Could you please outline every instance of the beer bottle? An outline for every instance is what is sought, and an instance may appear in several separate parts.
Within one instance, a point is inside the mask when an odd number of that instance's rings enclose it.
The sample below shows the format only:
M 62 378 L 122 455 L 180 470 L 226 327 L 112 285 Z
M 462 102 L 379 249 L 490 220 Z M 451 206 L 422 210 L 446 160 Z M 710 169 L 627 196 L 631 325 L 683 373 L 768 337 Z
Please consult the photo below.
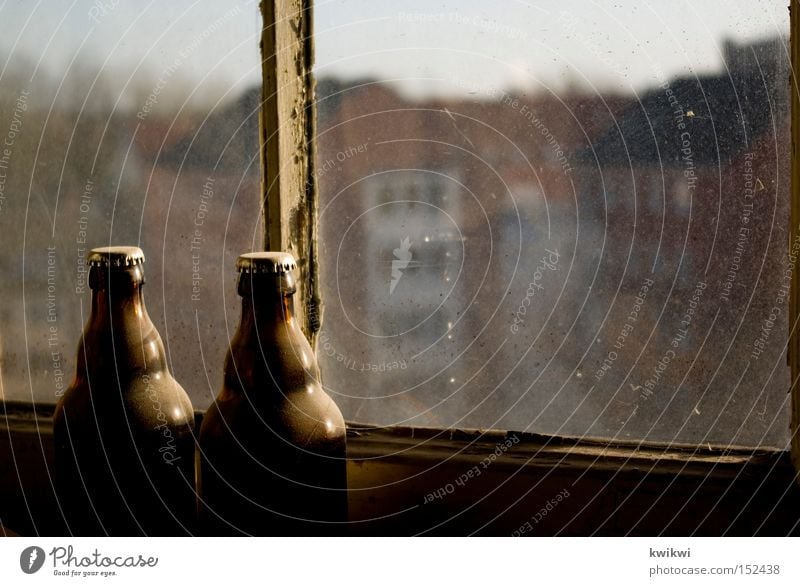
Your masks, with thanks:
M 231 341 L 225 364 L 222 390 L 204 416 L 199 438 L 200 466 L 198 481 L 200 521 L 206 534 L 225 535 L 326 535 L 344 533 L 347 516 L 346 469 L 346 431 L 341 412 L 321 386 L 317 362 L 294 314 L 295 281 L 292 272 L 296 267 L 294 258 L 288 253 L 263 252 L 244 254 L 238 258 L 238 292 L 242 299 L 241 322 Z
M 145 308 L 142 289 L 145 281 L 143 271 L 144 255 L 138 247 L 106 247 L 93 249 L 88 256 L 89 284 L 92 291 L 91 311 L 78 347 L 75 379 L 57 405 L 54 417 L 55 467 L 58 503 L 67 523 L 67 531 L 75 535 L 179 535 L 194 531 L 196 514 L 194 482 L 195 451 L 193 410 L 189 397 L 168 371 L 163 343 Z

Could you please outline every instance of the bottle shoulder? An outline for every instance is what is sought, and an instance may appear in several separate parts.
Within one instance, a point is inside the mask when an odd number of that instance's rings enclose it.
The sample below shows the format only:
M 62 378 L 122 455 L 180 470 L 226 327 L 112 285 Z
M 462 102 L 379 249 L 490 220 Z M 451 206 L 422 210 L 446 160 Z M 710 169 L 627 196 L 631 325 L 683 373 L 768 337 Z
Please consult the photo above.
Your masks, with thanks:
M 229 394 L 264 395 L 276 395 L 285 394 L 317 385 L 320 378 L 319 368 L 311 347 L 301 333 L 277 330 L 268 332 L 263 335 L 257 335 L 253 332 L 238 332 L 232 341 L 225 360 L 223 389 L 221 395 L 222 399 Z
M 194 413 L 190 397 L 177 381 L 166 371 L 155 372 L 139 371 L 120 376 L 93 375 L 89 373 L 73 382 L 58 402 L 54 416 L 55 421 L 66 418 L 72 421 L 92 420 L 103 421 L 107 426 L 123 424 L 138 427 L 151 427 L 162 426 L 173 427 L 194 426 Z
M 246 319 L 235 334 L 226 358 L 222 388 L 216 399 L 206 413 L 201 430 L 201 441 L 213 437 L 219 439 L 224 437 L 234 443 L 240 438 L 247 438 L 254 443 L 260 441 L 269 442 L 271 437 L 279 436 L 298 446 L 344 441 L 345 427 L 341 412 L 333 400 L 325 391 L 320 383 L 319 368 L 311 347 L 295 322 L 264 322 L 259 328 Z
M 239 393 L 222 391 L 206 412 L 201 429 L 201 441 L 213 437 L 229 436 L 235 439 L 262 437 L 267 441 L 272 437 L 280 437 L 295 445 L 311 445 L 329 441 L 343 441 L 346 433 L 344 419 L 337 405 L 316 381 L 306 387 L 275 393 L 251 399 L 256 393 Z

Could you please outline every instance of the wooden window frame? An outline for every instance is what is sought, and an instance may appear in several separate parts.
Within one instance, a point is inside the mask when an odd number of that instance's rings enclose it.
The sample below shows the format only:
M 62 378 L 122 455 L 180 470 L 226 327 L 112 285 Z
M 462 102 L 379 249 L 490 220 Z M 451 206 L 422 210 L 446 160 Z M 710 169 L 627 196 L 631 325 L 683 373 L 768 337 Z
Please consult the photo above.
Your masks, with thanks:
M 544 523 L 537 534 L 714 534 L 718 531 L 747 534 L 761 533 L 783 535 L 800 531 L 800 513 L 794 505 L 800 498 L 796 484 L 800 462 L 800 394 L 795 383 L 792 387 L 792 450 L 729 448 L 621 441 L 602 441 L 509 432 L 400 428 L 379 429 L 349 424 L 348 466 L 354 534 L 481 533 L 508 535 L 518 533 L 550 492 L 568 485 L 583 496 L 569 504 L 571 520 L 550 531 Z M 304 331 L 314 342 L 322 321 L 317 240 L 318 204 L 313 165 L 315 128 L 313 62 L 313 0 L 261 0 L 262 26 L 263 99 L 260 128 L 265 249 L 293 251 L 299 261 L 299 305 Z M 46 520 L 56 514 L 52 492 L 52 405 L 33 404 L 0 401 L 0 468 L 14 471 L 0 476 L 0 502 L 14 502 L 20 510 L 16 521 L 29 519 L 26 529 L 42 535 L 56 531 Z M 483 479 L 493 484 L 476 502 L 426 504 L 427 496 L 458 479 L 460 474 L 485 462 L 499 444 L 513 435 L 517 440 L 513 449 L 499 457 Z M 792 239 L 800 233 L 800 87 L 792 75 Z M 794 32 L 800 30 L 800 0 L 791 0 L 791 55 L 793 68 L 800 64 L 800 44 Z M 794 327 L 789 338 L 789 360 L 794 382 L 800 374 L 800 340 Z M 793 276 L 791 324 L 798 320 L 798 271 Z M 731 512 L 755 507 L 754 521 L 730 522 Z M 671 519 L 652 513 L 655 505 L 680 509 Z M 687 499 L 697 499 L 704 504 L 699 513 Z M 720 509 L 722 520 L 708 522 Z
M 792 244 L 800 234 L 800 85 L 798 81 L 798 72 L 800 65 L 800 0 L 790 0 L 790 18 L 791 100 L 791 193 L 789 241 L 787 243 L 787 254 Z M 797 326 L 800 315 L 800 269 L 795 265 L 790 292 L 790 330 L 788 344 L 788 358 L 791 370 L 791 454 L 795 470 L 800 471 L 800 395 L 800 388 L 797 383 L 800 376 L 800 333 Z
M 264 128 L 278 128 L 278 134 L 264 132 L 265 155 L 264 160 L 268 216 L 267 245 L 280 242 L 282 248 L 298 251 L 303 258 L 301 280 L 308 293 L 302 302 L 306 311 L 305 330 L 313 340 L 321 325 L 321 303 L 318 278 L 317 215 L 317 195 L 313 172 L 315 126 L 313 64 L 313 0 L 271 0 L 265 1 L 264 72 Z M 623 473 L 661 470 L 678 478 L 698 474 L 709 479 L 719 479 L 719 472 L 739 474 L 771 462 L 770 474 L 779 468 L 786 477 L 797 479 L 800 468 L 800 388 L 792 384 L 791 450 L 721 448 L 640 442 L 612 441 L 602 442 L 525 434 L 528 441 L 515 454 L 523 458 L 524 467 L 549 469 L 555 466 L 565 466 L 594 474 L 607 467 Z M 418 430 L 401 428 L 361 430 L 358 424 L 351 424 L 350 457 L 357 461 L 377 459 L 417 464 L 462 459 L 464 465 L 474 465 L 493 449 L 495 442 L 487 439 L 500 432 L 478 432 L 443 430 Z M 800 93 L 796 77 L 792 72 L 792 128 L 791 239 L 800 233 Z M 793 73 L 800 64 L 800 0 L 790 0 L 791 61 Z M 800 339 L 796 328 L 792 327 L 788 343 L 788 352 L 792 381 L 797 381 L 800 374 Z M 796 324 L 798 315 L 800 278 L 796 270 L 793 275 L 791 324 Z M 292 175 L 276 178 L 270 167 L 290 170 Z M 289 51 L 278 51 L 277 59 L 268 56 L 270 47 L 290 47 Z M 274 32 L 268 24 L 276 15 Z M 273 225 L 278 218 L 281 226 Z
M 296 252 L 300 257 L 302 291 L 301 304 L 304 309 L 304 330 L 314 342 L 322 320 L 322 303 L 318 278 L 319 268 L 317 239 L 318 199 L 313 169 L 316 121 L 314 106 L 314 89 L 313 0 L 265 0 L 262 4 L 264 19 L 262 46 L 264 69 L 262 125 L 265 211 L 266 247 Z M 800 234 L 800 88 L 794 73 L 800 65 L 800 42 L 796 33 L 800 28 L 800 0 L 790 0 L 790 46 L 792 69 L 791 82 L 792 138 L 790 243 Z M 792 324 L 788 344 L 788 359 L 791 369 L 791 456 L 796 469 L 800 471 L 800 389 L 796 383 L 800 374 L 800 333 L 795 325 L 798 318 L 800 270 L 795 270 L 792 277 L 790 324 Z M 268 26 L 274 19 L 275 27 Z
M 261 0 L 263 20 L 261 43 L 262 65 L 262 108 L 260 114 L 260 129 L 265 250 L 291 251 L 297 257 L 299 273 L 296 307 L 304 331 L 314 346 L 321 323 L 322 309 L 318 277 L 319 271 L 317 245 L 318 210 L 314 168 L 316 123 L 314 106 L 313 47 L 313 8 L 311 0 Z

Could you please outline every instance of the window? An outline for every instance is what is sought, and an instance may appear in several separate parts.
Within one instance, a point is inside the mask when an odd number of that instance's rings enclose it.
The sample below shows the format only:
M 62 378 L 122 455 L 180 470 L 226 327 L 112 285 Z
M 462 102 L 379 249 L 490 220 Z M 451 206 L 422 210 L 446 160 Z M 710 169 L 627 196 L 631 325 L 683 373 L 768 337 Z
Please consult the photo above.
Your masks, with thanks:
M 0 468 L 18 473 L 0 476 L 0 521 L 29 534 L 53 532 L 58 512 L 47 489 L 48 407 L 73 374 L 74 349 L 88 306 L 80 287 L 80 246 L 122 241 L 141 242 L 148 256 L 148 306 L 168 348 L 172 369 L 201 411 L 217 391 L 224 352 L 239 315 L 232 268 L 235 254 L 264 244 L 299 253 L 304 323 L 316 340 L 325 383 L 353 425 L 348 445 L 351 512 L 355 532 L 519 533 L 533 513 L 568 486 L 572 496 L 535 533 L 789 533 L 798 527 L 794 475 L 786 455 L 789 375 L 784 356 L 787 310 L 771 318 L 772 301 L 785 289 L 772 275 L 786 264 L 789 156 L 788 23 L 782 3 L 665 6 L 625 3 L 608 9 L 569 1 L 552 6 L 514 1 L 487 6 L 471 3 L 390 3 L 316 2 L 316 26 L 283 0 L 262 3 L 265 31 L 254 2 L 223 3 L 207 0 L 159 7 L 82 1 L 59 12 L 15 3 L 0 10 L 19 37 L 0 39 L 6 59 L 0 73 L 0 118 L 12 143 L 0 153 L 0 221 L 4 236 L 0 353 L 5 417 L 0 422 Z M 510 442 L 516 447 L 469 488 L 431 506 L 429 498 Z M 317 101 L 308 109 L 311 32 L 317 45 Z M 684 159 L 675 111 L 691 132 L 692 169 Z M 754 195 L 745 254 L 737 251 L 750 188 Z M 442 431 L 447 428 L 502 428 L 505 432 Z M 651 512 L 659 509 L 679 511 L 667 522 Z M 15 401 L 35 401 L 36 417 Z M 370 427 L 434 425 L 433 430 Z M 306 123 L 315 109 L 319 131 Z M 556 436 L 524 436 L 522 429 Z
M 218 391 L 220 367 L 240 310 L 232 267 L 238 254 L 264 245 L 260 209 L 259 110 L 261 99 L 261 61 L 258 49 L 262 23 L 256 2 L 181 1 L 168 3 L 98 2 L 84 0 L 68 5 L 9 3 L 0 8 L 9 32 L 0 41 L 2 91 L 0 95 L 0 122 L 3 142 L 0 212 L 4 246 L 0 335 L 3 398 L 54 403 L 73 378 L 78 338 L 90 308 L 84 261 L 89 248 L 120 243 L 139 244 L 146 252 L 146 304 L 165 342 L 172 370 L 198 408 L 205 408 Z
M 790 199 L 789 19 L 785 1 L 591 5 L 581 2 L 423 3 L 362 3 L 344 0 L 317 4 L 315 29 L 318 120 L 316 173 L 320 203 L 320 266 L 325 315 L 319 347 L 325 380 L 349 419 L 373 424 L 498 429 L 587 437 L 701 444 L 786 447 L 789 439 L 788 286 L 794 265 L 787 258 Z

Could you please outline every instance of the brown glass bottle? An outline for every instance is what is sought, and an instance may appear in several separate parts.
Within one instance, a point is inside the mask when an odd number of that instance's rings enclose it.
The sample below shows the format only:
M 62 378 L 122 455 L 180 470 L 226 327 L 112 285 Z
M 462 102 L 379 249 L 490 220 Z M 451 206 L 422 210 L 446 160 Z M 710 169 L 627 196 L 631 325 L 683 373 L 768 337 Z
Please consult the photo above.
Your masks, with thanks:
M 162 340 L 146 312 L 142 291 L 144 254 L 137 247 L 107 247 L 92 250 L 88 257 L 90 286 L 92 290 L 91 312 L 79 344 L 75 378 L 57 405 L 54 418 L 56 485 L 59 505 L 67 523 L 67 531 L 76 535 L 178 535 L 191 533 L 195 527 L 194 452 L 194 418 L 190 398 L 168 371 Z
M 225 363 L 223 389 L 206 413 L 200 431 L 199 512 L 204 533 L 220 535 L 327 535 L 344 533 L 347 516 L 346 468 L 346 431 L 342 415 L 333 400 L 322 390 L 316 359 L 294 316 L 293 295 L 296 289 L 292 271 L 296 264 L 290 253 L 265 253 L 242 254 L 237 263 L 239 274 L 238 292 L 242 299 L 241 323 L 231 341 Z

